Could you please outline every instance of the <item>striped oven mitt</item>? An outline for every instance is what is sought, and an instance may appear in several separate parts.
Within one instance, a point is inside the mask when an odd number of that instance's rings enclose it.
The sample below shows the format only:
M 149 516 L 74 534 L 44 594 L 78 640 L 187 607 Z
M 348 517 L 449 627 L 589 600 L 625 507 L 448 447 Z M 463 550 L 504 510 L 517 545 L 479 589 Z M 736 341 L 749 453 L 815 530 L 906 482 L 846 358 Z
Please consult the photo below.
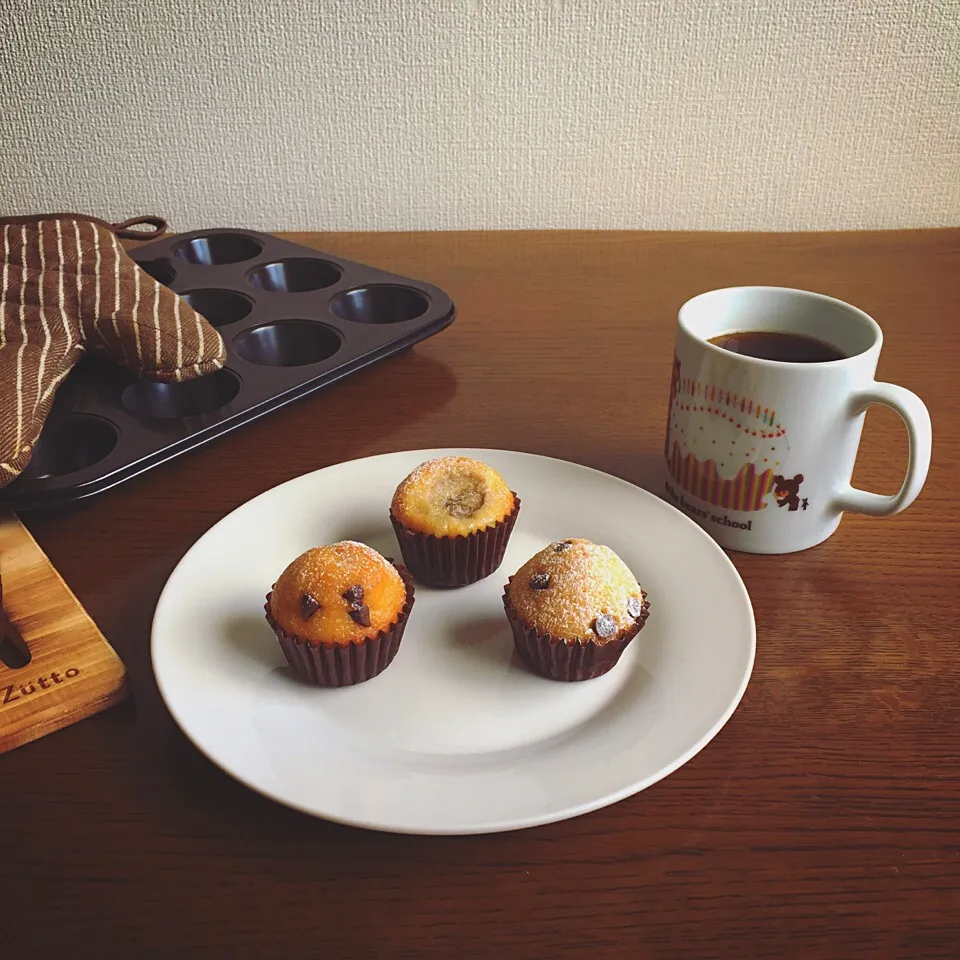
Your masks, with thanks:
M 190 379 L 221 369 L 226 358 L 225 348 L 219 333 L 177 295 L 141 270 L 122 248 L 118 238 L 142 238 L 159 235 L 166 228 L 162 219 L 143 218 L 112 225 L 96 218 L 69 213 L 1 219 L 2 253 L 0 284 L 0 488 L 14 479 L 28 464 L 57 389 L 86 350 L 99 350 L 141 376 L 163 381 Z M 156 226 L 154 235 L 131 229 L 138 222 Z

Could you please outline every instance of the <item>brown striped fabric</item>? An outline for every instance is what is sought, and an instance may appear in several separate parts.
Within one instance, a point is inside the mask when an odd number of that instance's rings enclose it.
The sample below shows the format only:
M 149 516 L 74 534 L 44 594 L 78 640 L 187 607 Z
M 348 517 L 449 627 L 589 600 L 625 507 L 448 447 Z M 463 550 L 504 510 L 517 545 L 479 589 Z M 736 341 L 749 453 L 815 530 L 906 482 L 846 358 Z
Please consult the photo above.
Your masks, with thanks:
M 183 300 L 140 269 L 126 253 L 108 225 L 91 219 L 56 216 L 0 220 L 0 480 L 0 488 L 11 481 L 26 467 L 58 387 L 87 348 L 98 348 L 139 375 L 163 381 L 190 379 L 221 369 L 226 358 L 221 335 Z

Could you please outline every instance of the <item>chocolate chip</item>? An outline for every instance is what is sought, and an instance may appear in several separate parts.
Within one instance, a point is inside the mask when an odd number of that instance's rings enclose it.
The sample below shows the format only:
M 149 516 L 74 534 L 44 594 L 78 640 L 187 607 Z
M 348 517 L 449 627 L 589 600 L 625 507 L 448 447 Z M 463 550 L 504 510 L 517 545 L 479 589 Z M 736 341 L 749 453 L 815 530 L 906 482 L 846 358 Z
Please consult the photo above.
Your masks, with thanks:
M 593 625 L 593 629 L 597 636 L 604 639 L 613 636 L 617 629 L 616 622 L 612 616 L 606 614 L 602 614 L 596 617 Z
M 636 597 L 632 597 L 628 600 L 626 608 L 628 615 L 636 619 L 641 615 L 641 603 Z
M 371 626 L 371 620 L 369 607 L 364 605 L 350 609 L 349 614 L 352 619 L 360 626 L 367 627 Z
M 309 620 L 320 608 L 320 603 L 311 594 L 303 594 L 301 600 L 301 615 L 304 620 Z
M 539 572 L 532 575 L 529 582 L 530 587 L 535 590 L 542 590 L 548 588 L 550 585 L 550 577 L 549 573 Z
M 347 600 L 349 604 L 353 607 L 361 604 L 364 596 L 364 591 L 362 586 L 358 584 L 347 589 L 342 595 L 343 599 Z
M 556 553 L 562 552 L 572 546 L 572 544 L 568 539 L 563 541 L 559 541 L 553 544 L 554 549 Z

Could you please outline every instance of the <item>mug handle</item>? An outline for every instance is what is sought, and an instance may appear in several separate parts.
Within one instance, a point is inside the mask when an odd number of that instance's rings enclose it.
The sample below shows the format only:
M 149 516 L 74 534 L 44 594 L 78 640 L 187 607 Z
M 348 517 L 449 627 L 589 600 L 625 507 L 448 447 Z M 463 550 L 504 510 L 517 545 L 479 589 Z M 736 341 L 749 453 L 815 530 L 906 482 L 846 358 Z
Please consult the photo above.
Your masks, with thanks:
M 898 493 L 892 496 L 875 494 L 849 486 L 836 497 L 833 505 L 840 511 L 849 511 L 874 516 L 891 516 L 905 509 L 916 499 L 925 481 L 930 464 L 932 444 L 932 428 L 929 412 L 918 396 L 903 387 L 889 383 L 875 382 L 868 388 L 851 396 L 849 411 L 851 416 L 861 415 L 871 404 L 882 404 L 894 410 L 902 419 L 907 429 L 909 443 L 906 476 Z

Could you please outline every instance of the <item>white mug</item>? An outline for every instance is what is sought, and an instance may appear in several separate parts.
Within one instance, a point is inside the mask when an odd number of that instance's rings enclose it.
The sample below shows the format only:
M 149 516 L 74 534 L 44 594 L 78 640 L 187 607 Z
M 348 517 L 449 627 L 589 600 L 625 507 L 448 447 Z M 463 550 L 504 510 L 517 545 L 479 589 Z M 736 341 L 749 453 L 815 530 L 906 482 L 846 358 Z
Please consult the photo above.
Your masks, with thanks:
M 929 413 L 921 400 L 906 388 L 873 380 L 883 340 L 879 325 L 863 311 L 842 301 L 806 291 L 774 287 L 740 287 L 709 291 L 686 302 L 679 312 L 665 450 L 668 472 L 666 498 L 693 518 L 725 548 L 769 555 L 803 550 L 825 541 L 838 527 L 844 510 L 879 516 L 893 515 L 913 503 L 925 481 L 931 456 L 932 434 Z M 909 457 L 905 480 L 896 496 L 883 496 L 853 488 L 850 483 L 867 406 L 878 403 L 891 407 L 905 421 L 909 439 Z M 834 346 L 844 358 L 822 362 L 787 362 L 743 356 L 709 342 L 714 337 L 755 330 L 805 335 Z

